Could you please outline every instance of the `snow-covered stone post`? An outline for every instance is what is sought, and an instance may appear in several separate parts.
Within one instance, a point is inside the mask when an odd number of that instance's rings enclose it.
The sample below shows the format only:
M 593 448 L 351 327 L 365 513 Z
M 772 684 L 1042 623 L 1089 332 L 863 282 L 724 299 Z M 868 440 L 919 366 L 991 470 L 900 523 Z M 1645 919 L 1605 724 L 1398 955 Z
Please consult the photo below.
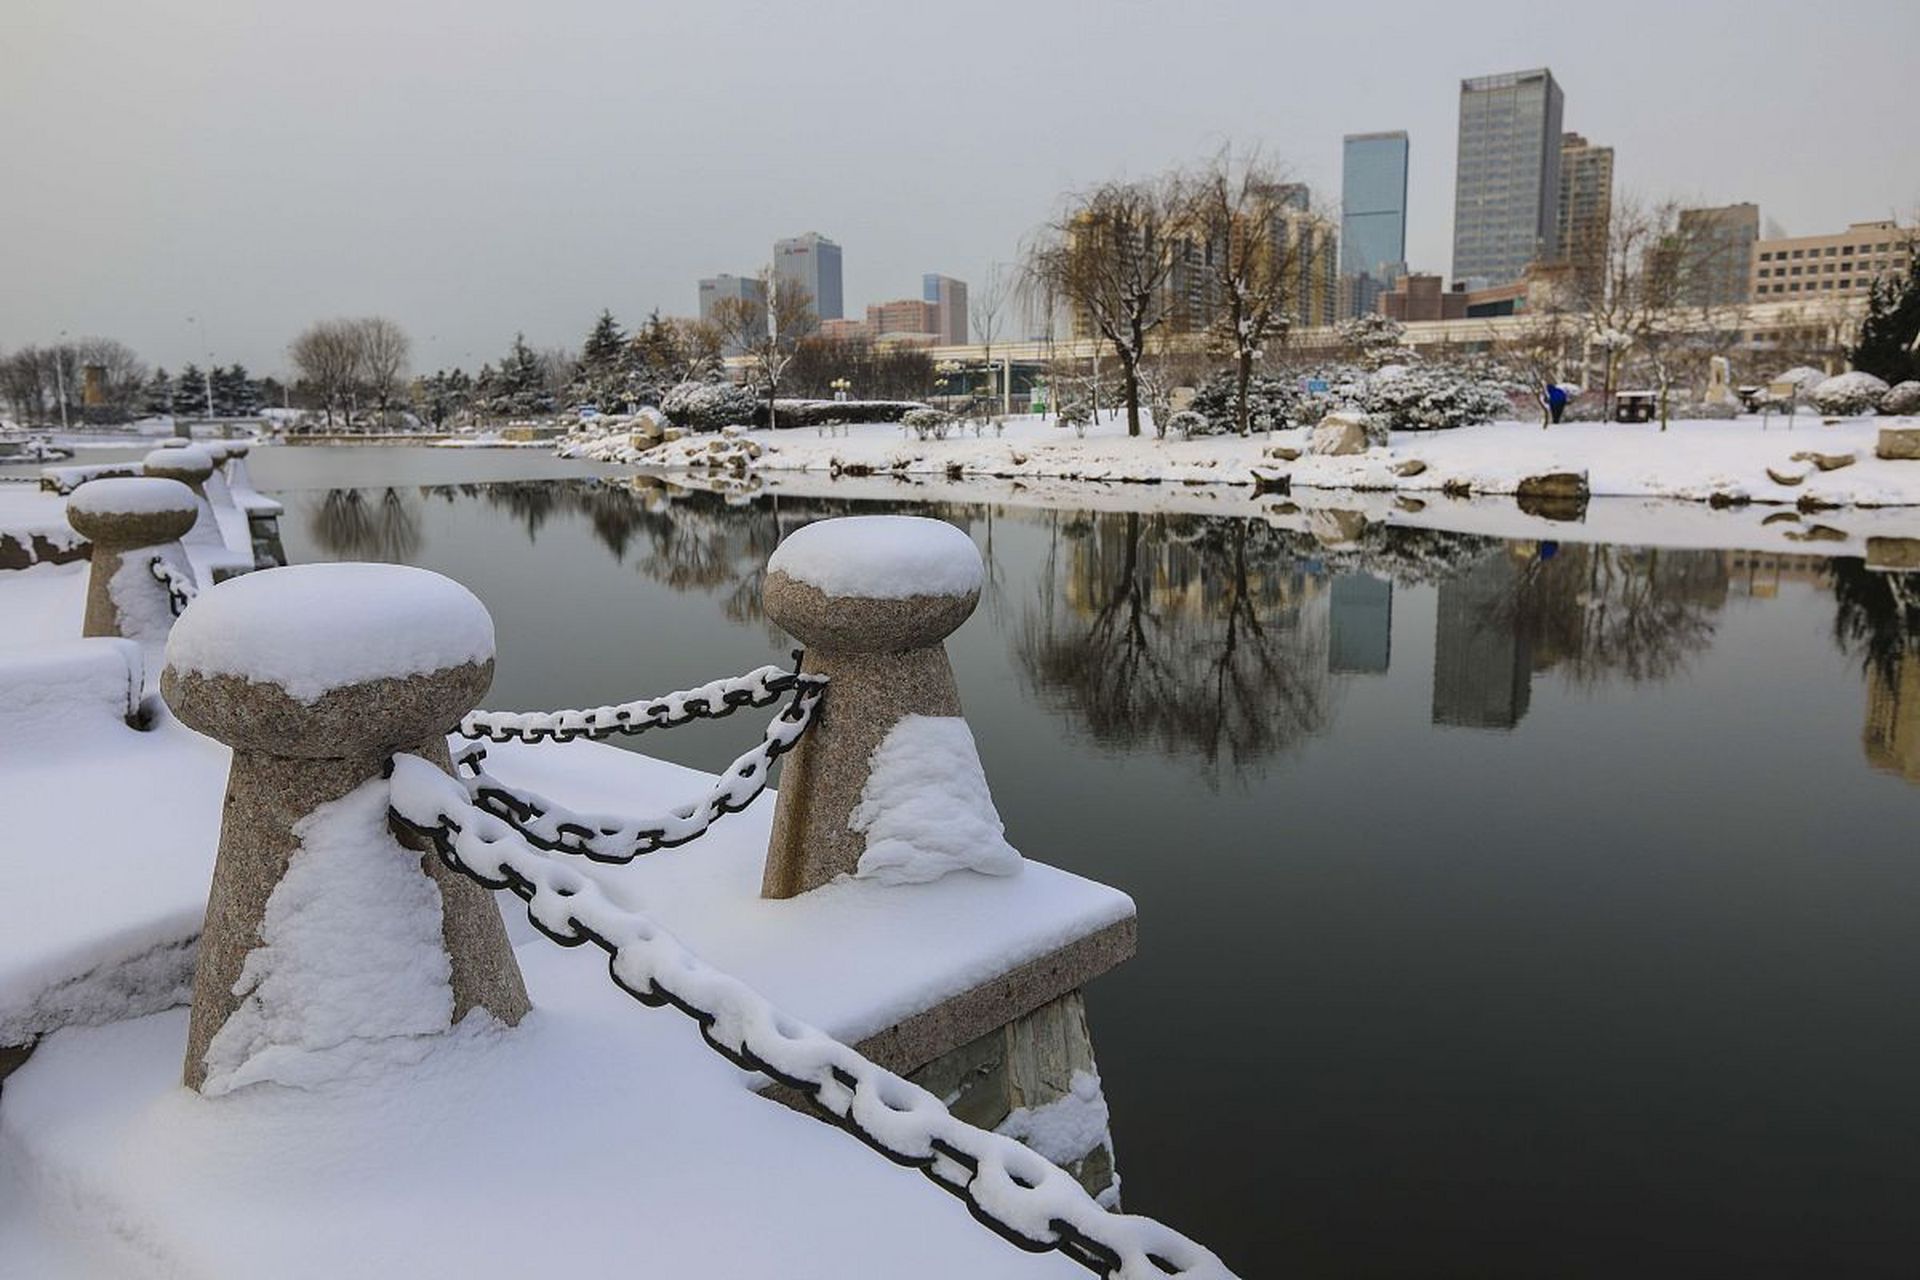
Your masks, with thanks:
M 67 500 L 67 519 L 74 529 L 92 542 L 91 564 L 82 636 L 116 636 L 157 642 L 164 639 L 173 621 L 168 589 L 152 575 L 153 557 L 165 558 L 181 573 L 192 576 L 178 540 L 192 528 L 201 511 L 198 499 L 187 486 L 169 478 L 102 478 L 80 485 Z
M 857 869 L 870 840 L 854 823 L 873 770 L 875 752 L 905 716 L 959 718 L 962 708 L 943 642 L 976 608 L 984 576 L 980 554 L 964 532 L 944 522 L 924 518 L 876 516 L 833 519 L 806 526 L 786 538 L 769 559 L 763 595 L 767 616 L 806 646 L 805 670 L 829 676 L 829 688 L 817 719 L 783 767 L 763 883 L 763 897 L 792 897 Z M 955 778 L 956 787 L 978 779 L 978 759 L 971 761 L 974 779 Z
M 214 461 L 204 448 L 193 445 L 161 448 L 147 454 L 142 461 L 142 470 L 145 476 L 175 480 L 187 486 L 198 499 L 200 518 L 184 537 L 187 541 L 219 543 L 222 538 L 205 486 L 215 470 Z
M 174 627 L 167 647 L 161 692 L 183 723 L 233 747 L 219 847 L 198 956 L 184 1082 L 211 1095 L 264 1079 L 304 1085 L 345 1072 L 370 1059 L 412 1061 L 429 1041 L 478 1007 L 512 1025 L 529 1009 L 525 987 L 494 900 L 482 887 L 400 845 L 388 830 L 383 761 L 395 750 L 416 753 L 449 768 L 445 735 L 477 702 L 492 681 L 494 640 L 490 615 L 465 587 L 429 571 L 389 565 L 323 564 L 267 570 L 236 577 L 203 593 Z

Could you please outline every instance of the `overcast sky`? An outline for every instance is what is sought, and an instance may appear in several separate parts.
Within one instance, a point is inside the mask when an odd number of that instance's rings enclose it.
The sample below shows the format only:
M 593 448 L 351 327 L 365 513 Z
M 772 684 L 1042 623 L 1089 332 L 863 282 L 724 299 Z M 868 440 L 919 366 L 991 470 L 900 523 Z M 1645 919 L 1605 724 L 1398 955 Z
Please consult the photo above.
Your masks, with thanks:
M 847 309 L 917 293 L 926 270 L 977 280 L 1077 186 L 1195 161 L 1226 143 L 1260 147 L 1335 201 L 1343 133 L 1404 128 L 1411 136 L 1409 258 L 1415 269 L 1448 269 L 1458 79 L 1547 64 L 1566 90 L 1566 127 L 1617 149 L 1616 188 L 1718 203 L 1752 199 L 1791 233 L 1816 233 L 1920 208 L 1917 0 L 1793 4 L 1758 0 L 1610 0 L 1606 3 L 1206 3 L 1202 0 L 921 4 L 433 0 L 331 0 L 308 4 L 91 0 L 7 0 L 0 91 L 7 155 L 0 185 L 0 348 L 84 333 L 121 337 L 153 363 L 239 359 L 259 373 L 283 369 L 285 343 L 306 321 L 339 314 L 387 314 L 414 334 L 416 369 L 494 359 L 520 328 L 538 345 L 575 345 L 603 305 L 630 325 L 649 310 L 693 314 L 699 276 L 756 269 L 777 237 L 817 228 L 844 246 Z

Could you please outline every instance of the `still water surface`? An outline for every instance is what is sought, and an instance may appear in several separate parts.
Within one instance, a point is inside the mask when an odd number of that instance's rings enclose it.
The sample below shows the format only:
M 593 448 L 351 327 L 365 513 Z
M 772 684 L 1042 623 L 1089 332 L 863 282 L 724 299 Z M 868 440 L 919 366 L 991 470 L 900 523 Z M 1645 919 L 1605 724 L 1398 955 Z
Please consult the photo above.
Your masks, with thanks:
M 1913 1275 L 1920 1252 L 1920 652 L 1920 583 L 1833 561 L 1712 551 L 1532 543 L 1374 527 L 1343 548 L 1241 519 L 937 506 L 981 544 L 991 575 L 981 609 L 948 647 L 1010 839 L 1029 854 L 1125 888 L 1141 907 L 1140 953 L 1088 996 L 1127 1203 L 1208 1241 L 1247 1276 Z M 255 452 L 255 479 L 284 498 L 290 558 L 399 560 L 454 575 L 486 600 L 499 630 L 499 671 L 489 705 L 507 709 L 592 705 L 683 686 L 783 657 L 789 644 L 758 613 L 759 569 L 780 536 L 810 518 L 887 508 L 822 499 L 680 497 L 536 454 L 286 449 Z M 645 738 L 646 750 L 712 769 L 749 741 L 730 723 Z

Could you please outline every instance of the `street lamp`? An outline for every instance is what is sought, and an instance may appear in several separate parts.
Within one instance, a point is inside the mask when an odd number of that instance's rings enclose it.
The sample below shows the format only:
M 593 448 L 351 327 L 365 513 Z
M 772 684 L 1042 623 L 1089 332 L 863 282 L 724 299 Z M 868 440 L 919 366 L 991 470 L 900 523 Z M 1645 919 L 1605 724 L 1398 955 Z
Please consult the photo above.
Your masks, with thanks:
M 61 330 L 59 334 L 61 341 L 54 354 L 54 358 L 62 431 L 66 432 L 69 428 L 67 392 L 64 377 L 64 364 L 66 357 L 67 341 L 67 331 Z

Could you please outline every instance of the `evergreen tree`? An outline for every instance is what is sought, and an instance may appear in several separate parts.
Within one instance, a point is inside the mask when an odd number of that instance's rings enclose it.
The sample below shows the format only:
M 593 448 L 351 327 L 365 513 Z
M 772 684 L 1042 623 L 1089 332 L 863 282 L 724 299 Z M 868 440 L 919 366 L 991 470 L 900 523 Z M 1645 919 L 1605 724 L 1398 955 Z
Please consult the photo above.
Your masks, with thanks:
M 554 411 L 554 398 L 547 389 L 547 369 L 540 357 L 526 342 L 523 333 L 517 333 L 509 352 L 492 372 L 491 392 L 485 398 L 485 409 L 498 416 L 519 417 Z M 483 378 L 490 370 L 483 368 Z
M 609 311 L 604 310 L 583 344 L 577 371 L 568 389 L 568 394 L 575 402 L 592 404 L 604 412 L 615 412 L 624 408 L 628 400 L 628 342 L 621 328 Z
M 670 390 L 688 377 L 690 363 L 686 345 L 675 325 L 663 319 L 656 308 L 631 340 L 629 357 L 632 363 L 635 399 L 644 404 L 659 405 Z
M 203 417 L 208 414 L 207 376 L 191 361 L 181 372 L 173 384 L 172 411 L 176 416 Z
M 1877 278 L 1870 289 L 1867 313 L 1849 357 L 1854 368 L 1874 375 L 1891 384 L 1920 379 L 1920 352 L 1915 349 L 1920 339 L 1920 251 L 1912 257 L 1905 279 L 1889 274 Z
M 149 415 L 170 415 L 173 411 L 173 382 L 164 368 L 157 368 L 152 375 L 142 393 L 141 407 L 143 412 Z

